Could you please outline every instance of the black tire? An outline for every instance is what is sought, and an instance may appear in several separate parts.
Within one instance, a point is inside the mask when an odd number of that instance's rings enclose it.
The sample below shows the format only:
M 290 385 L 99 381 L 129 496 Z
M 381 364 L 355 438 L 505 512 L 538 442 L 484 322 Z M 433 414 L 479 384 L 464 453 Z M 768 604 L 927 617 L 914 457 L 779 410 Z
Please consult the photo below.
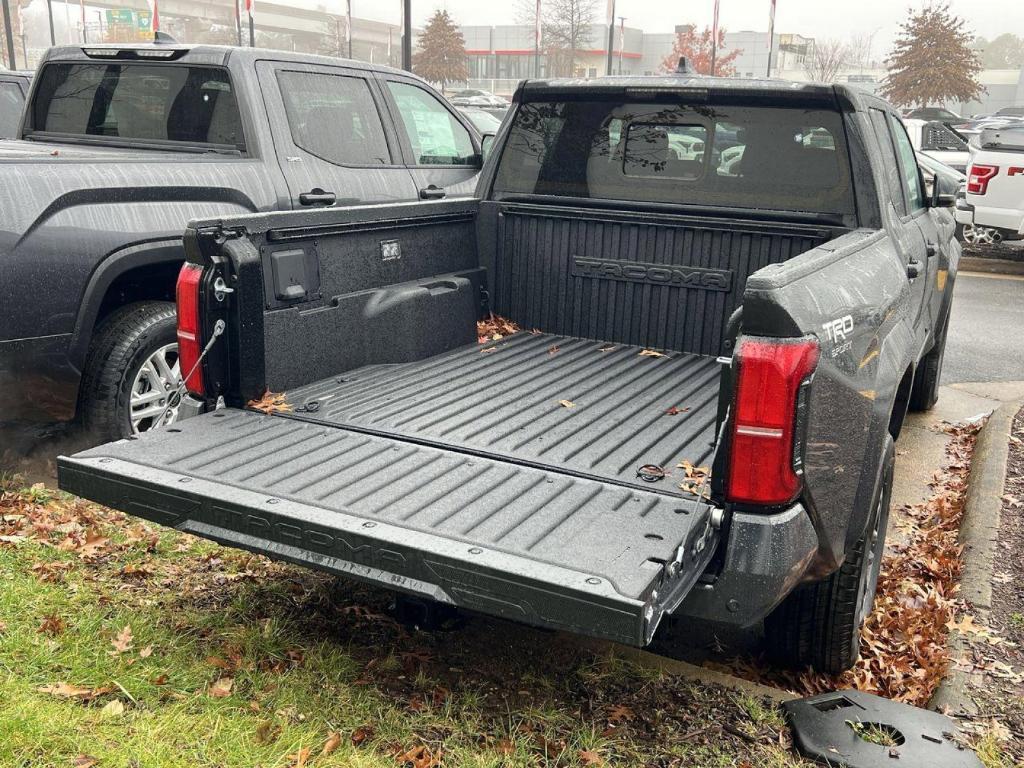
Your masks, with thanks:
M 169 302 L 150 301 L 130 304 L 116 310 L 104 319 L 96 329 L 87 358 L 81 389 L 79 412 L 83 425 L 99 443 L 130 436 L 133 432 L 131 418 L 131 391 L 137 374 L 146 360 L 158 350 L 169 344 L 176 344 L 176 318 L 175 305 Z M 140 427 L 140 432 L 149 427 L 144 422 Z
M 920 360 L 916 369 L 908 403 L 909 411 L 920 412 L 931 410 L 938 400 L 941 375 L 951 308 L 950 307 L 932 349 Z
M 833 674 L 842 672 L 853 666 L 859 657 L 860 631 L 873 605 L 881 561 L 885 546 L 885 533 L 889 513 L 895 458 L 894 441 L 887 434 L 883 452 L 881 482 L 868 519 L 865 534 L 852 550 L 840 568 L 824 580 L 796 588 L 765 620 L 765 636 L 766 650 L 774 662 L 784 666 L 799 668 L 810 666 L 816 671 Z

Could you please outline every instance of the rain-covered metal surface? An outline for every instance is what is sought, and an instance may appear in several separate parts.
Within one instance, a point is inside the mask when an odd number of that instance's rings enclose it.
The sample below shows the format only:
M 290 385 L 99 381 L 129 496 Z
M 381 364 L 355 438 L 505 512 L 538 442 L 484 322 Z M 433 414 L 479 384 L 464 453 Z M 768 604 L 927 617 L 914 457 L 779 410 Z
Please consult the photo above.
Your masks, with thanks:
M 709 463 L 713 448 L 720 365 L 713 358 L 672 352 L 663 357 L 640 356 L 641 348 L 540 333 L 521 332 L 485 345 L 473 344 L 439 356 L 400 365 L 374 365 L 288 392 L 289 402 L 305 412 L 301 416 L 321 423 L 367 427 L 400 437 L 427 439 L 433 444 L 578 472 L 652 490 L 680 495 L 679 482 L 670 477 L 653 484 L 638 480 L 637 468 L 651 464 L 667 468 L 670 474 L 684 458 L 697 466 Z
M 111 443 L 59 461 L 61 488 L 155 521 L 228 543 L 522 621 L 563 628 L 639 645 L 648 642 L 666 601 L 687 590 L 703 569 L 713 549 L 709 506 L 697 500 L 616 485 L 437 448 L 274 416 L 227 409 L 185 421 L 171 429 L 146 433 L 136 440 Z M 666 575 L 663 565 L 681 553 L 681 567 Z
M 276 97 L 277 80 L 257 77 L 257 61 L 278 61 L 294 66 L 343 67 L 371 78 L 399 73 L 388 68 L 318 56 L 212 46 L 187 47 L 188 52 L 171 63 L 226 66 L 240 107 L 246 150 L 243 156 L 80 145 L 29 140 L 0 142 L 0 392 L 6 405 L 2 419 L 67 419 L 73 415 L 78 384 L 95 322 L 108 290 L 121 274 L 159 264 L 172 265 L 182 261 L 181 238 L 188 221 L 291 208 L 292 200 L 284 168 L 303 165 L 303 157 L 279 158 L 283 136 L 272 133 L 271 121 L 279 131 L 288 129 Z M 417 199 L 418 189 L 404 154 L 397 154 L 394 167 L 343 169 L 320 184 L 343 200 L 370 203 Z M 80 47 L 50 49 L 40 66 L 56 61 L 91 62 Z M 173 299 L 173 280 L 154 290 L 152 298 Z M 381 108 L 380 115 L 390 136 L 396 133 L 391 109 Z M 466 180 L 475 177 L 476 170 L 461 171 Z M 344 178 L 346 188 L 339 188 L 338 177 Z

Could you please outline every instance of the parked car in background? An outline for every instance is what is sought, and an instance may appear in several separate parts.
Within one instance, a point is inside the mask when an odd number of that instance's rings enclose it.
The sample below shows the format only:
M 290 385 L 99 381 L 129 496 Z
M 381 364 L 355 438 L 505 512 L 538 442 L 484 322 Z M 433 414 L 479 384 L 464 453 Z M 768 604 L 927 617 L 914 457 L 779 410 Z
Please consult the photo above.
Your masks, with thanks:
M 20 124 L 24 103 L 28 93 L 32 76 L 31 72 L 5 71 L 0 69 L 0 139 L 10 139 L 16 137 Z
M 904 119 L 903 121 L 915 150 L 961 172 L 966 170 L 970 158 L 967 142 L 944 123 L 934 120 Z
M 502 122 L 501 118 L 496 116 L 490 111 L 477 107 L 458 106 L 457 109 L 463 116 L 467 118 L 479 134 L 483 135 L 496 133 Z
M 507 109 L 510 105 L 509 101 L 490 92 L 485 90 L 475 89 L 465 89 L 456 92 L 451 95 L 450 99 L 452 103 L 458 106 L 467 106 L 501 108 Z
M 1002 108 L 996 112 L 996 116 L 1021 118 L 1024 119 L 1024 106 L 1011 106 Z
M 921 107 L 910 110 L 904 113 L 905 118 L 933 121 L 947 122 L 959 120 L 962 118 L 952 111 L 942 107 Z
M 972 159 L 968 169 L 965 199 L 957 204 L 955 217 L 963 232 L 965 242 L 988 244 L 1024 237 L 1024 125 L 987 129 L 972 141 Z
M 18 141 L 0 142 L 0 397 L 3 420 L 55 421 L 79 416 L 99 440 L 125 436 L 174 420 L 178 414 L 176 390 L 181 375 L 175 329 L 174 284 L 183 259 L 182 229 L 190 219 L 245 213 L 471 195 L 483 160 L 480 142 L 471 126 L 433 87 L 403 71 L 333 58 L 258 49 L 160 44 L 54 48 L 43 57 Z M 274 274 L 285 274 L 295 266 L 287 259 L 273 266 Z
M 860 629 L 871 610 L 884 551 L 897 441 L 907 412 L 935 405 L 960 252 L 946 198 L 926 196 L 910 140 L 892 107 L 854 87 L 686 76 L 637 80 L 527 81 L 482 173 L 476 199 L 222 217 L 191 223 L 178 288 L 183 356 L 195 370 L 186 387 L 211 410 L 179 424 L 57 460 L 63 490 L 227 544 L 485 614 L 640 646 L 648 644 L 665 617 L 764 627 L 769 654 L 784 665 L 835 673 L 850 667 L 858 658 Z M 478 343 L 477 323 L 495 313 L 525 329 Z M 253 401 L 270 389 L 295 408 L 286 414 L 261 412 Z M 706 143 L 699 157 L 680 159 L 672 144 L 680 134 Z M 726 151 L 738 141 L 745 151 L 733 174 L 717 173 Z

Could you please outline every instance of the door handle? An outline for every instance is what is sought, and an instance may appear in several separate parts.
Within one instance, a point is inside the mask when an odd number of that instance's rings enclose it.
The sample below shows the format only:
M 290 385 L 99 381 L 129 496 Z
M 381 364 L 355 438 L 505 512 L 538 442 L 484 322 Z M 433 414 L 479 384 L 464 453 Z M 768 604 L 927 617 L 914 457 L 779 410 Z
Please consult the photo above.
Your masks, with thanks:
M 446 191 L 442 188 L 440 188 L 433 184 L 419 190 L 419 197 L 424 200 L 441 199 L 446 196 Z
M 336 201 L 336 195 L 332 192 L 326 192 L 322 189 L 314 187 L 311 191 L 299 194 L 299 201 L 301 205 L 307 206 L 322 205 L 327 206 L 334 205 Z
M 917 260 L 912 260 L 907 265 L 907 274 L 909 278 L 913 279 L 918 277 L 921 272 L 922 262 Z
M 938 252 L 938 247 L 935 243 L 931 242 L 926 242 L 926 255 L 930 258 L 935 256 Z

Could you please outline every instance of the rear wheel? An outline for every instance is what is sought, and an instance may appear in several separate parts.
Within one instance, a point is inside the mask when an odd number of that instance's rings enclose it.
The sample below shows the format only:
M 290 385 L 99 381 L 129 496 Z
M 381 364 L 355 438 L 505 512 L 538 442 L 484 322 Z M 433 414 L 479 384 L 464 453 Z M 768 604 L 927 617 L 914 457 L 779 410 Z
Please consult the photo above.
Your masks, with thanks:
M 107 317 L 98 327 L 89 352 L 82 384 L 81 414 L 84 425 L 98 440 L 109 441 L 170 424 L 178 417 L 181 378 L 178 362 L 175 306 L 168 302 L 140 302 L 120 308 Z
M 968 223 L 957 226 L 957 236 L 960 241 L 967 244 L 976 245 L 995 245 L 1001 242 L 1004 238 L 1002 232 L 995 228 L 980 226 Z
M 852 550 L 840 568 L 824 580 L 797 588 L 765 620 L 765 635 L 767 651 L 774 661 L 785 666 L 798 667 L 809 666 L 820 672 L 839 673 L 853 666 L 859 657 L 860 631 L 873 606 L 885 544 L 885 538 L 892 488 L 895 453 L 893 439 L 887 435 L 883 451 L 881 480 L 864 535 Z

